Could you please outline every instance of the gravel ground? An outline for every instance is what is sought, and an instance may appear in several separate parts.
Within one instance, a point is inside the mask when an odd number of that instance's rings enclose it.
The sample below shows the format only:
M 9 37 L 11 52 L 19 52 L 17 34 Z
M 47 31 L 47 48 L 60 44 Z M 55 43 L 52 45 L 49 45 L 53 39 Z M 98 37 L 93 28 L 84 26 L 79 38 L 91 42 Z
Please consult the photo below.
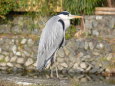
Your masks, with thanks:
M 88 79 L 90 77 L 86 76 L 87 78 L 85 78 L 82 74 L 79 78 L 78 75 L 76 75 L 72 77 L 71 76 L 64 78 L 60 79 L 54 78 L 51 79 L 51 78 L 42 77 L 44 78 L 34 77 L 36 78 L 30 77 L 17 75 L 11 74 L 0 74 L 0 86 L 115 86 L 115 77 L 110 77 L 112 78 L 108 77 L 104 78 L 99 78 L 102 76 L 96 76 L 98 77 L 94 78 L 88 80 Z

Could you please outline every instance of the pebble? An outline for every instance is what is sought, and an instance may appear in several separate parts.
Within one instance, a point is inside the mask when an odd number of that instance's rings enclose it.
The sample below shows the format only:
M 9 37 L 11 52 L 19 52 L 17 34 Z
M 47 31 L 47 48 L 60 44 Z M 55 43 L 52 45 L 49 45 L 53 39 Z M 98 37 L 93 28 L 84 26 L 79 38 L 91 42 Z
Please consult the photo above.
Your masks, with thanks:
M 111 53 L 106 56 L 106 57 L 109 62 L 111 60 L 113 56 L 112 57 L 112 53 Z
M 62 66 L 66 68 L 69 66 L 65 63 L 61 63 L 61 67 Z
M 93 30 L 92 33 L 94 36 L 99 36 L 99 32 L 97 30 Z
M 82 77 L 80 81 L 83 82 L 87 82 L 88 81 L 86 77 L 83 77 L 83 79 Z
M 8 56 L 6 56 L 5 59 L 6 62 L 9 62 L 10 61 L 10 57 Z
M 104 47 L 105 46 L 101 43 L 99 43 L 99 45 L 98 43 L 96 47 L 99 49 L 103 49 Z
M 96 20 L 100 20 L 104 17 L 101 16 L 96 16 Z
M 22 64 L 15 64 L 15 67 L 18 68 L 24 68 L 20 65 Z
M 15 54 L 17 50 L 17 46 L 15 44 L 12 48 L 13 53 Z
M 1 61 L 0 66 L 1 66 L 5 67 L 7 64 L 2 62 Z
M 86 69 L 85 71 L 88 72 L 91 70 L 92 66 L 89 65 Z
M 28 46 L 32 46 L 34 43 L 32 39 L 28 39 L 27 44 L 28 42 Z
M 15 57 L 11 57 L 10 62 L 15 62 L 17 58 L 17 56 L 13 56 Z
M 78 62 L 77 64 L 76 62 L 73 67 L 75 69 L 77 69 L 79 66 Z
M 81 52 L 77 54 L 79 55 L 78 56 L 79 58 L 84 56 L 85 55 Z
M 66 55 L 69 55 L 70 54 L 70 50 L 69 52 L 68 48 L 65 47 L 63 48 Z
M 18 56 L 21 56 L 21 52 L 16 52 L 17 57 Z
M 22 39 L 21 44 L 25 44 L 27 40 L 28 39 Z
M 64 57 L 64 51 L 62 47 L 61 50 L 60 48 L 58 52 L 57 52 L 60 57 Z
M 33 64 L 33 59 L 32 58 L 28 58 L 26 62 L 25 61 L 25 66 L 29 66 L 29 65 Z
M 92 42 L 89 42 L 89 47 L 92 51 L 94 47 L 94 46 Z
M 85 42 L 85 48 L 87 51 L 88 47 L 88 42 Z
M 13 67 L 13 64 L 9 62 L 8 64 L 7 62 L 7 66 L 12 67 Z
M 81 64 L 80 62 L 80 67 L 84 69 L 88 66 L 85 64 L 87 63 L 83 62 Z

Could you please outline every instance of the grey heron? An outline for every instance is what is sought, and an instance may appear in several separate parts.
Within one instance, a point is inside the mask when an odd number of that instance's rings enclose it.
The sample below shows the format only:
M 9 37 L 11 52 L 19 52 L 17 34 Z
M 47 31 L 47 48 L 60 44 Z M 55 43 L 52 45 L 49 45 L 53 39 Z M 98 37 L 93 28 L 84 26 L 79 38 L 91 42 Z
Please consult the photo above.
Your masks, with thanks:
M 49 68 L 55 61 L 56 56 L 55 55 L 57 50 L 61 48 L 60 47 L 64 46 L 65 38 L 65 32 L 70 25 L 70 19 L 77 18 L 83 18 L 82 16 L 72 15 L 68 12 L 66 11 L 64 11 L 58 14 L 59 15 L 54 16 L 47 21 L 45 26 L 43 30 L 40 38 L 38 50 L 37 63 L 37 68 L 38 70 L 42 70 L 46 68 Z

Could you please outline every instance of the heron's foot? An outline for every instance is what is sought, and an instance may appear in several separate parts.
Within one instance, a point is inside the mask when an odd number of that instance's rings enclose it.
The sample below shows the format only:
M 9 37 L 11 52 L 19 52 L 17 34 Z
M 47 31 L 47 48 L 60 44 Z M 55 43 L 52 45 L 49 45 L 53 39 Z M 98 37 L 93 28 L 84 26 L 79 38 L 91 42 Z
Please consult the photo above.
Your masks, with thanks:
M 53 78 L 54 77 L 53 74 L 53 70 L 51 69 L 50 77 Z
M 58 68 L 56 66 L 56 77 L 59 78 Z
M 52 68 L 51 70 L 50 77 L 53 78 L 59 78 L 58 68 L 56 66 L 55 71 L 55 73 Z M 54 73 L 55 75 L 57 77 L 54 77 Z

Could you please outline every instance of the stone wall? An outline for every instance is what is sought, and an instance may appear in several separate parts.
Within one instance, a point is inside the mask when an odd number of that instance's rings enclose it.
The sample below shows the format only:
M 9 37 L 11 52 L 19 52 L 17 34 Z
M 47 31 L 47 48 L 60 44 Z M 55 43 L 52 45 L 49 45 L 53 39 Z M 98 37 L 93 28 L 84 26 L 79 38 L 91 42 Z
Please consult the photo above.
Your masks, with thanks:
M 115 42 L 111 40 L 113 40 L 115 36 L 115 16 L 86 16 L 85 19 L 86 32 L 88 35 L 88 36 L 84 38 L 76 39 L 73 38 L 69 40 L 66 40 L 66 45 L 57 52 L 57 59 L 58 69 L 61 70 L 63 71 L 61 72 L 67 72 L 72 73 L 70 72 L 75 72 L 82 73 L 80 72 L 91 73 L 102 73 L 107 71 L 108 72 L 115 72 L 115 68 L 114 70 L 115 64 L 114 52 L 115 46 L 114 44 Z M 14 69 L 12 70 L 21 69 L 27 69 L 27 70 L 31 69 L 35 69 L 38 44 L 39 40 L 39 37 L 41 33 L 41 28 L 40 30 L 38 25 L 42 24 L 44 23 L 40 21 L 37 18 L 33 19 L 31 17 L 23 16 L 15 16 L 17 17 L 13 17 L 8 23 L 1 23 L 0 26 L 0 68 L 1 70 L 5 70 Z M 29 28 L 33 28 L 33 30 L 27 29 Z

